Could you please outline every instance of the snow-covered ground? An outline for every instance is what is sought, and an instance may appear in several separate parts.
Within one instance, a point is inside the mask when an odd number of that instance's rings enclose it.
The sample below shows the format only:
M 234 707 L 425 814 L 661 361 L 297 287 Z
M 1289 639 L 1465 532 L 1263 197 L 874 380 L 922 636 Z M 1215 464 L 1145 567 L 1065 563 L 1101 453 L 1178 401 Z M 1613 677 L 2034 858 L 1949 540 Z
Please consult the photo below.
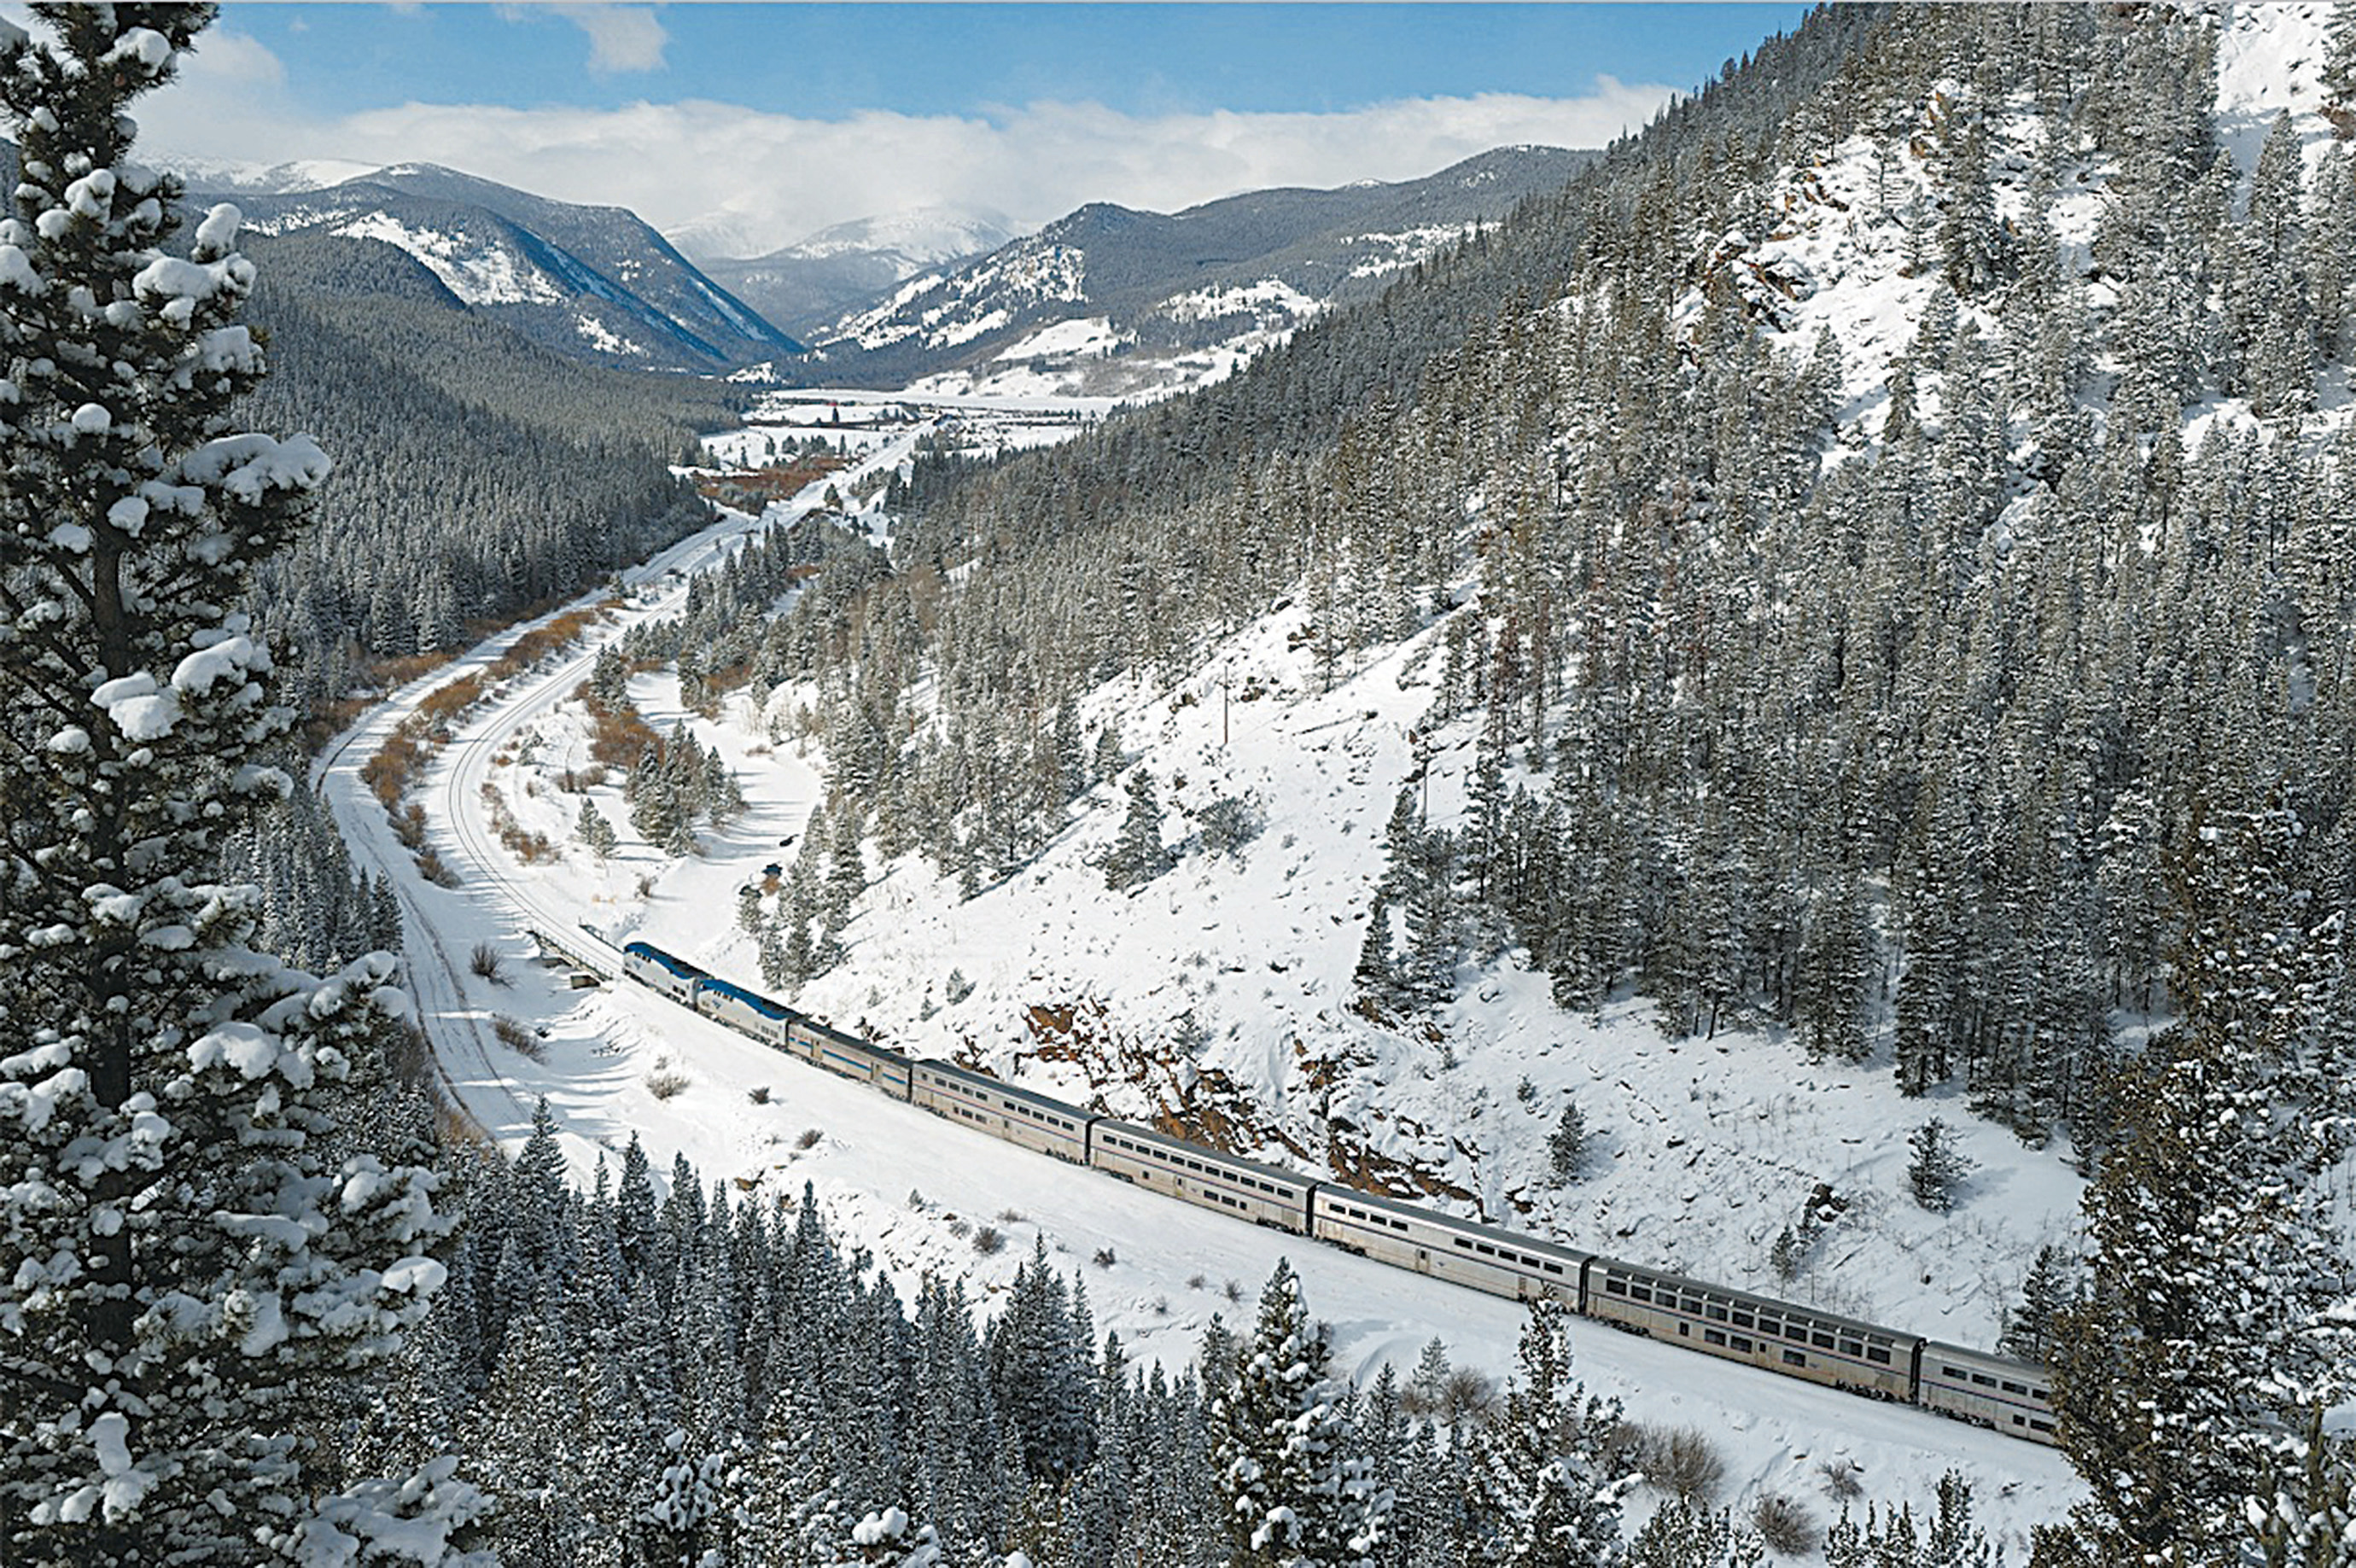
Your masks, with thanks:
M 1634 1008 L 1579 1021 L 1556 1014 L 1535 978 L 1503 965 L 1470 988 L 1437 1042 L 1343 1021 L 1371 849 L 1408 760 L 1403 724 L 1422 707 L 1413 646 L 1324 698 L 1303 697 L 1279 619 L 1184 690 L 1104 694 L 1131 711 L 1124 733 L 1183 804 L 1248 787 L 1270 807 L 1269 827 L 1235 865 L 1190 860 L 1130 900 L 1109 895 L 1084 859 L 1110 836 L 1117 810 L 1088 816 L 1022 878 L 969 903 L 906 865 L 871 889 L 851 930 L 851 961 L 800 999 L 839 1023 L 873 1022 L 904 1050 L 943 1054 L 969 1040 L 997 1065 L 1055 1091 L 1082 1093 L 1074 1065 L 1041 1063 L 1025 1009 L 1071 1006 L 1101 1019 L 1096 1051 L 1159 1040 L 1185 1011 L 1207 1035 L 1198 1062 L 1276 1089 L 1288 1113 L 1354 1115 L 1396 1152 L 1434 1163 L 1494 1216 L 1625 1255 L 1755 1285 L 1774 1233 L 1819 1179 L 1852 1199 L 1793 1295 L 1944 1336 L 1981 1342 L 2032 1241 L 2064 1225 L 2072 1185 L 2051 1154 L 2027 1156 L 1976 1126 L 1965 1137 L 1984 1167 L 1952 1219 L 1913 1211 L 1899 1191 L 1906 1115 L 1879 1077 L 1815 1069 L 1775 1040 L 1666 1042 Z M 585 644 L 466 721 L 425 783 L 433 844 L 462 879 L 455 890 L 423 885 L 356 775 L 377 738 L 427 689 L 497 655 L 505 638 L 395 697 L 328 752 L 321 769 L 348 839 L 399 880 L 409 924 L 411 981 L 455 1097 L 486 1129 L 512 1147 L 545 1093 L 582 1175 L 637 1134 L 663 1169 L 675 1153 L 746 1191 L 816 1188 L 832 1221 L 910 1286 L 925 1271 L 964 1270 L 985 1299 L 1006 1284 L 1035 1230 L 1087 1282 L 1099 1321 L 1147 1354 L 1183 1360 L 1213 1312 L 1238 1319 L 1280 1254 L 1302 1270 L 1313 1308 L 1337 1324 L 1343 1365 L 1364 1374 L 1443 1336 L 1460 1362 L 1503 1375 L 1520 1321 L 1511 1305 L 1173 1202 L 993 1140 L 776 1054 L 635 987 L 578 991 L 534 958 L 529 925 L 585 923 L 616 942 L 639 933 L 750 981 L 756 972 L 734 921 L 738 888 L 788 852 L 821 788 L 813 763 L 770 739 L 766 713 L 746 697 L 696 731 L 740 773 L 749 808 L 701 858 L 675 865 L 630 841 L 603 868 L 569 838 L 580 802 L 553 781 L 584 756 L 578 708 L 567 700 L 594 650 Z M 1827 1517 L 1816 1467 L 1854 1459 L 1873 1499 L 1920 1500 L 1950 1465 L 1975 1476 L 1986 1520 L 2013 1546 L 2067 1508 L 2079 1488 L 2057 1454 L 1900 1407 L 1879 1405 L 1588 1326 L 1578 1336 L 1583 1375 L 1644 1421 L 1700 1428 L 1728 1453 L 1730 1500 L 1784 1491 Z M 597 635 L 677 608 L 682 573 L 715 560 L 755 524 L 733 517 L 627 576 L 632 600 Z M 1533 1182 L 1537 1152 L 1564 1095 L 1575 1093 L 1603 1136 L 1595 1176 L 1558 1194 Z M 484 822 L 487 782 L 521 822 L 566 846 L 562 863 L 525 869 L 494 844 Z M 1318 1104 L 1298 1067 L 1341 1042 L 1373 1054 L 1349 1105 Z M 658 728 L 680 715 L 675 680 L 644 675 L 632 695 Z M 534 1059 L 498 1042 L 498 1016 L 545 1032 Z M 1258 675 L 1267 694 L 1223 710 L 1215 683 Z M 1143 1110 L 1150 1083 L 1106 1083 L 1115 1109 Z M 1469 752 L 1441 758 L 1434 788 L 1457 789 Z M 466 961 L 479 943 L 504 958 L 496 984 Z M 969 1236 L 987 1223 L 1008 1236 L 1003 1253 L 978 1253 Z M 953 1006 L 943 987 L 952 967 L 976 985 Z M 916 429 L 865 461 L 898 462 Z M 686 1085 L 659 1099 L 648 1080 L 668 1072 Z M 612 789 L 596 796 L 610 820 L 627 822 Z

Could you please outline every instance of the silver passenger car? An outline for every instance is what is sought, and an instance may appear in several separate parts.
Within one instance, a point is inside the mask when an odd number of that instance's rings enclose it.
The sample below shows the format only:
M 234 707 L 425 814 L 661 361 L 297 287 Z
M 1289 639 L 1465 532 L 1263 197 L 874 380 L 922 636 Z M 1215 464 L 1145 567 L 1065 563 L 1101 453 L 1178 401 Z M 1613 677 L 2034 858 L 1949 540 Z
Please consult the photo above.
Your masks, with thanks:
M 1129 1123 L 1103 1117 L 1093 1125 L 1088 1163 L 1096 1168 L 1193 1203 L 1298 1233 L 1309 1234 L 1309 1198 L 1317 1183 L 1293 1172 L 1228 1155 Z
M 1590 1270 L 1586 1313 L 1688 1348 L 1797 1378 L 1901 1401 L 1912 1401 L 1913 1360 L 1919 1337 L 1736 1290 L 1599 1257 Z
M 1582 1273 L 1591 1254 L 1474 1221 L 1451 1217 L 1398 1200 L 1326 1185 L 1315 1194 L 1313 1234 L 1371 1258 L 1514 1299 L 1552 1298 L 1578 1306 Z
M 1917 1402 L 1926 1408 L 1995 1428 L 2008 1435 L 2049 1445 L 2058 1444 L 2050 1371 L 2042 1367 L 1943 1342 L 1926 1341 L 1922 1349 Z
M 914 1104 L 1021 1146 L 1079 1164 L 1087 1164 L 1089 1125 L 1098 1118 L 1049 1096 L 1004 1083 L 978 1072 L 938 1061 L 922 1060 L 910 1064 L 910 1098 Z

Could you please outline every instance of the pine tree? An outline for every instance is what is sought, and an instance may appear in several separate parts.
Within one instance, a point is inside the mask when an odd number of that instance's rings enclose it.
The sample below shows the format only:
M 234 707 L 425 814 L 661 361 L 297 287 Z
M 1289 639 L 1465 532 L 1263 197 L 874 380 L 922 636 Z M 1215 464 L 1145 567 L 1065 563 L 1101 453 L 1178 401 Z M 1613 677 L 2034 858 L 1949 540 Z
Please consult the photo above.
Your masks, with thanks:
M 1471 1441 L 1465 1506 L 1467 1558 L 1527 1568 L 1605 1568 L 1617 1563 L 1621 1551 L 1620 1499 L 1635 1478 L 1612 1475 L 1605 1447 L 1620 1415 L 1616 1402 L 1583 1398 L 1583 1388 L 1571 1379 L 1567 1307 L 1557 1300 L 1533 1300 L 1521 1335 L 1516 1375 L 1496 1413 L 1477 1427 Z
M 1331 1346 L 1324 1328 L 1311 1321 L 1289 1261 L 1280 1260 L 1262 1293 L 1252 1339 L 1238 1347 L 1233 1374 L 1209 1409 L 1219 1492 L 1234 1568 L 1367 1568 L 1383 1531 L 1388 1499 L 1373 1494 L 1364 1460 L 1354 1456 L 1330 1369 Z
M 2019 1306 L 2007 1314 L 1997 1347 L 2003 1353 L 2034 1362 L 2044 1362 L 2051 1350 L 2057 1322 L 2072 1302 L 2076 1294 L 2060 1250 L 2051 1244 L 2041 1246 L 2023 1284 Z
M 2053 1365 L 2061 1440 L 2092 1496 L 2040 1545 L 2044 1561 L 2168 1565 L 2212 1561 L 2286 1490 L 2308 1413 L 2350 1397 L 2356 1333 L 2338 1307 L 2344 1270 L 2319 1179 L 2349 1148 L 2344 1082 L 2334 1065 L 2337 943 L 2297 920 L 2315 897 L 2299 880 L 2301 824 L 2287 811 L 2262 811 L 2202 827 L 2180 878 L 2184 935 L 2176 966 L 2181 1019 L 2121 1074 L 2113 1094 L 2119 1132 L 2084 1200 L 2092 1247 L 2086 1293 L 2057 1316 Z
M 1129 809 L 1117 839 L 1107 854 L 1103 865 L 1108 887 L 1115 891 L 1128 891 L 1161 876 L 1173 863 L 1173 858 L 1162 843 L 1162 816 L 1151 773 L 1141 765 L 1128 783 Z
M 1574 1179 L 1582 1170 L 1588 1155 L 1591 1136 L 1576 1102 L 1566 1103 L 1556 1128 L 1548 1136 L 1547 1144 L 1549 1171 L 1556 1182 L 1564 1183 Z
M 618 846 L 618 837 L 611 823 L 598 811 L 594 802 L 584 795 L 576 821 L 575 835 L 601 863 L 606 860 Z
M 391 963 L 380 955 L 322 982 L 253 954 L 258 894 L 211 875 L 230 838 L 289 787 L 260 757 L 291 720 L 270 699 L 271 656 L 238 605 L 257 568 L 284 546 L 328 464 L 313 442 L 235 432 L 230 410 L 264 372 L 259 342 L 235 320 L 254 280 L 227 206 L 203 219 L 187 259 L 168 256 L 181 189 L 131 162 L 129 101 L 171 79 L 209 6 L 37 7 L 48 38 L 0 28 L 0 93 L 23 154 L 16 218 L 0 239 L 0 343 L 9 395 L 0 406 L 0 699 L 8 756 L 0 782 L 7 897 L 0 901 L 0 1011 L 11 1042 L 0 1053 L 0 1320 L 10 1325 L 0 1405 L 0 1554 L 15 1564 L 247 1562 L 261 1551 L 358 1546 L 402 1511 L 455 1522 L 474 1506 L 442 1460 L 416 1475 L 413 1493 L 350 1475 L 322 1436 L 358 1370 L 391 1354 L 444 1275 L 423 1252 L 443 1232 L 417 1153 L 379 1125 Z
M 1974 1168 L 1973 1163 L 1955 1147 L 1953 1133 L 1942 1119 L 1934 1117 L 1920 1125 L 1908 1138 L 1912 1154 L 1907 1171 L 1910 1190 L 1919 1205 L 1931 1211 L 1944 1213 L 1954 1208 L 1956 1188 Z

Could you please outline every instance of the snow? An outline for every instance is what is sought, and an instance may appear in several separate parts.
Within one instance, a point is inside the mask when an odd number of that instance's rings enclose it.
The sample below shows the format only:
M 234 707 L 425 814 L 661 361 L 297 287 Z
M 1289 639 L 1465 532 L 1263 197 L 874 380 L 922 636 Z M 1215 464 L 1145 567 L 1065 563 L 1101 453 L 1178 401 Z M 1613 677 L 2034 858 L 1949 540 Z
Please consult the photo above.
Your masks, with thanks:
M 136 743 L 145 743 L 167 735 L 181 715 L 177 692 L 159 689 L 152 675 L 141 672 L 104 682 L 92 692 L 92 704 L 103 710 L 123 737 Z
M 573 325 L 580 336 L 599 352 L 622 356 L 643 357 L 648 352 L 643 346 L 612 332 L 605 325 L 587 314 L 575 315 Z
M 382 240 L 407 251 L 428 268 L 457 298 L 469 305 L 563 303 L 568 295 L 536 267 L 504 246 L 406 224 L 380 209 L 344 219 L 331 231 L 340 236 Z
M 1001 361 L 1011 362 L 1066 356 L 1100 355 L 1111 352 L 1123 340 L 1105 316 L 1066 320 L 1037 330 L 995 356 Z
M 1412 646 L 1321 699 L 1303 695 L 1282 615 L 1252 629 L 1228 669 L 1199 671 L 1180 688 L 1102 694 L 1159 780 L 1183 767 L 1183 807 L 1232 785 L 1259 790 L 1272 821 L 1238 864 L 1188 861 L 1132 900 L 1113 899 L 1081 860 L 1117 827 L 1117 808 L 1084 820 L 1022 878 L 968 904 L 904 865 L 872 887 L 851 930 L 851 962 L 800 999 L 841 1025 L 874 1024 L 904 1050 L 940 1054 L 965 1039 L 1033 1086 L 1072 1093 L 1076 1070 L 1024 1056 L 1029 1004 L 1101 1000 L 1108 1030 L 1146 1041 L 1191 1007 L 1214 1037 L 1206 1058 L 1307 1115 L 1292 1044 L 1360 1040 L 1392 1080 L 1362 1082 L 1355 1105 L 1393 1148 L 1430 1150 L 1488 1209 L 1531 1200 L 1515 1224 L 1739 1283 L 1757 1280 L 1766 1219 L 1821 1179 L 1857 1200 L 1797 1295 L 1945 1337 L 1980 1342 L 2038 1239 L 2066 1224 L 2076 1185 L 2054 1150 L 2033 1156 L 1988 1128 L 1963 1129 L 1982 1170 L 1953 1215 L 1926 1215 L 1898 1195 L 1906 1130 L 1933 1108 L 1898 1106 L 1886 1077 L 1815 1068 L 1777 1038 L 1666 1041 L 1635 1006 L 1566 1019 L 1512 964 L 1478 977 L 1443 1023 L 1460 1063 L 1443 1070 L 1429 1042 L 1353 1032 L 1342 987 L 1358 934 L 1345 912 L 1407 759 L 1403 722 L 1426 706 Z M 640 934 L 737 976 L 756 973 L 734 922 L 734 892 L 800 830 L 820 790 L 819 761 L 777 742 L 747 697 L 693 728 L 743 778 L 748 810 L 697 859 L 673 865 L 628 838 L 605 868 L 568 841 L 580 802 L 552 781 L 585 758 L 585 730 L 570 699 L 594 651 L 573 650 L 467 720 L 426 781 L 431 843 L 465 881 L 456 891 L 425 886 L 357 775 L 377 740 L 426 691 L 495 656 L 504 638 L 401 692 L 328 750 L 320 772 L 354 851 L 395 877 L 412 935 L 408 975 L 451 1090 L 470 1116 L 514 1148 L 545 1093 L 576 1176 L 639 1136 L 659 1169 L 683 1152 L 705 1179 L 777 1197 L 813 1182 L 830 1226 L 873 1253 L 905 1296 L 925 1273 L 963 1275 L 984 1302 L 1007 1286 L 1034 1232 L 1067 1269 L 1106 1250 L 1118 1261 L 1087 1275 L 1099 1328 L 1116 1328 L 1141 1359 L 1185 1362 L 1213 1313 L 1237 1323 L 1280 1254 L 1301 1270 L 1311 1308 L 1336 1325 L 1337 1372 L 1361 1381 L 1443 1335 L 1458 1364 L 1503 1374 L 1521 1330 L 1518 1307 L 1204 1211 L 1020 1149 L 789 1059 L 631 985 L 577 991 L 533 958 L 527 923 L 615 943 Z M 1578 1323 L 1579 1374 L 1639 1419 L 1710 1431 L 1730 1456 L 1731 1492 L 1811 1493 L 1820 1460 L 1857 1460 L 1875 1499 L 1919 1501 L 1950 1465 L 1983 1478 L 1984 1520 L 2014 1549 L 2080 1494 L 2058 1454 L 1974 1429 Z M 1578 1092 L 1607 1139 L 1596 1179 L 1555 1195 L 1526 1180 L 1564 1090 Z M 684 586 L 669 574 L 716 560 L 755 520 L 734 517 L 626 575 L 632 600 L 598 635 L 676 609 Z M 562 863 L 523 869 L 496 845 L 480 813 L 483 783 L 496 782 L 522 826 L 569 846 Z M 632 694 L 659 729 L 683 716 L 672 678 L 637 677 Z M 547 1029 L 538 1061 L 489 1037 L 495 1013 Z M 1232 704 L 1221 749 L 1218 682 L 1258 674 L 1270 695 Z M 478 941 L 509 958 L 509 985 L 493 988 L 462 962 Z M 1433 791 L 1461 790 L 1470 748 L 1440 753 Z M 1002 1253 L 978 1255 L 969 1235 L 982 1221 L 1009 1233 Z M 963 1003 L 941 1006 L 952 965 L 977 983 Z M 659 1063 L 688 1080 L 665 1099 L 645 1083 Z M 1547 1086 L 1536 1112 L 1513 1097 L 1525 1072 Z M 627 821 L 611 784 L 590 795 L 617 826 Z M 1143 1104 L 1140 1084 L 1107 1083 L 1116 1105 Z M 903 462 L 914 432 L 866 461 Z
M 232 203 L 220 203 L 212 207 L 196 228 L 195 243 L 199 251 L 224 252 L 235 245 L 242 219 L 241 210 Z
M 219 1026 L 188 1047 L 189 1064 L 199 1072 L 216 1065 L 227 1065 L 250 1081 L 265 1075 L 277 1061 L 281 1047 L 277 1038 L 251 1023 L 234 1021 Z
M 1297 325 L 1322 312 L 1323 304 L 1278 278 L 1267 278 L 1249 284 L 1206 289 L 1173 295 L 1155 307 L 1154 313 L 1176 321 L 1192 323 L 1246 314 Z

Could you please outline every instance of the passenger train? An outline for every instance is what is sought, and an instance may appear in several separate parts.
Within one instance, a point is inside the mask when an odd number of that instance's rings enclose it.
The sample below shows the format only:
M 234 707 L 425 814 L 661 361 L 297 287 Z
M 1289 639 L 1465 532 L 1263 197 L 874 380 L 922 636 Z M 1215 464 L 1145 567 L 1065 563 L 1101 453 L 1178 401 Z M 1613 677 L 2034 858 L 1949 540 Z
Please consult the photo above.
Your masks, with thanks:
M 623 947 L 623 976 L 776 1049 L 1024 1147 L 1106 1172 L 1174 1199 L 1345 1248 L 1371 1259 L 1512 1299 L 1557 1298 L 1586 1317 L 1710 1355 L 1863 1395 L 1913 1404 L 2036 1443 L 2057 1443 L 2050 1373 L 2042 1367 L 1717 1285 L 1646 1268 L 1224 1153 L 1151 1128 L 1096 1114 L 945 1061 L 909 1058 L 731 983 L 641 941 Z M 546 951 L 604 975 L 573 942 L 535 931 Z

